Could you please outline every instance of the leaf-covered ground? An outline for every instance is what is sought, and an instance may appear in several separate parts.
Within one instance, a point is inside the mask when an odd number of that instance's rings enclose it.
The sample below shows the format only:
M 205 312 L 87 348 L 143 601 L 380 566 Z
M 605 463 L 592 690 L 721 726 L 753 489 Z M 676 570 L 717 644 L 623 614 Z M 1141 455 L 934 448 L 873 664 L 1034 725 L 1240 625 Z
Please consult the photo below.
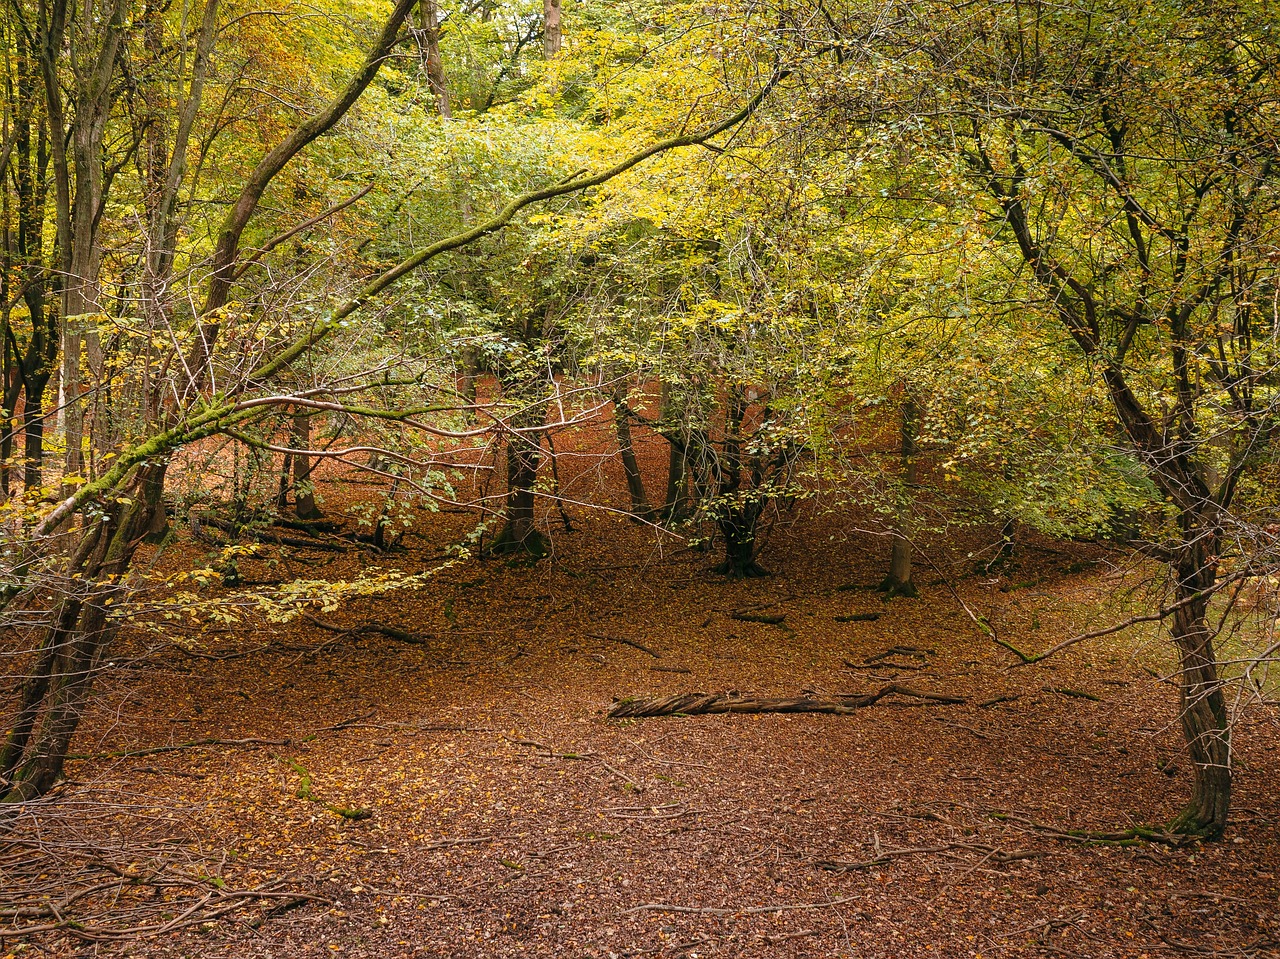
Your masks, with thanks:
M 404 956 L 1272 956 L 1279 947 L 1280 771 L 1273 714 L 1255 708 L 1236 731 L 1240 771 L 1233 823 L 1223 842 L 1185 846 L 1079 842 L 1069 830 L 1115 831 L 1169 819 L 1190 791 L 1171 687 L 1159 681 L 1161 650 L 1111 636 L 1027 668 L 983 636 L 933 569 L 920 572 L 921 598 L 884 603 L 869 589 L 883 571 L 884 541 L 850 532 L 853 521 L 816 513 L 769 538 L 769 579 L 730 583 L 708 572 L 713 559 L 614 516 L 575 514 L 576 532 L 555 532 L 555 557 L 532 566 L 473 560 L 444 571 L 430 589 L 354 601 L 323 617 L 330 625 L 389 624 L 420 641 L 335 633 L 306 621 L 205 634 L 189 652 L 170 647 L 122 665 L 105 683 L 55 807 L 40 817 L 39 840 L 5 850 L 0 867 L 35 891 L 23 916 L 7 913 L 5 949 L 15 955 L 112 954 L 203 957 Z M 1115 611 L 1096 607 L 1141 578 L 1115 571 L 1101 550 L 1043 542 L 1023 544 L 1011 569 L 978 576 L 958 543 L 959 596 L 1015 644 L 1040 650 Z M 894 695 L 847 715 L 727 715 L 609 720 L 614 699 L 702 690 L 791 697 L 871 692 L 891 683 L 967 700 L 946 706 Z M 369 554 L 294 553 L 291 571 L 247 562 L 246 576 L 351 576 Z M 423 527 L 409 550 L 376 562 L 414 572 L 464 525 L 446 514 Z M 247 742 L 152 750 L 207 739 Z M 53 927 L 49 932 L 15 936 L 20 925 Z

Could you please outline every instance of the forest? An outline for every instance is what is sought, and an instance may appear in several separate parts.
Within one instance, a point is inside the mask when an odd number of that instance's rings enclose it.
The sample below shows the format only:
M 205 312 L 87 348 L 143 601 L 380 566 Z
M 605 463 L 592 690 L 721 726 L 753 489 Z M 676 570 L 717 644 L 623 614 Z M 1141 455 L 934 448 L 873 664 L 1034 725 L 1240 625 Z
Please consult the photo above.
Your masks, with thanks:
M 1280 11 L 1271 0 L 276 0 L 4 0 L 0 28 L 0 956 L 191 957 L 1259 957 L 1280 955 Z

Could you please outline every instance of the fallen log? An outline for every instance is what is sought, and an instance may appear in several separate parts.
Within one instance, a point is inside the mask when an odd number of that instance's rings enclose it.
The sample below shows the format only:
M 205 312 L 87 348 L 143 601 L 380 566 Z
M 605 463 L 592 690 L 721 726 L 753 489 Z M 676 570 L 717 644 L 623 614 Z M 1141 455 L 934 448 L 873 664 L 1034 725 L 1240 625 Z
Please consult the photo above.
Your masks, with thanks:
M 765 713 L 817 713 L 843 715 L 871 706 L 887 696 L 899 696 L 931 703 L 952 705 L 966 702 L 966 698 L 924 692 L 896 684 L 889 684 L 872 693 L 831 697 L 801 697 L 793 698 L 744 696 L 734 692 L 709 694 L 694 692 L 652 699 L 625 699 L 617 701 L 607 714 L 609 718 L 635 718 L 680 715 L 702 715 L 732 713 L 754 714 Z

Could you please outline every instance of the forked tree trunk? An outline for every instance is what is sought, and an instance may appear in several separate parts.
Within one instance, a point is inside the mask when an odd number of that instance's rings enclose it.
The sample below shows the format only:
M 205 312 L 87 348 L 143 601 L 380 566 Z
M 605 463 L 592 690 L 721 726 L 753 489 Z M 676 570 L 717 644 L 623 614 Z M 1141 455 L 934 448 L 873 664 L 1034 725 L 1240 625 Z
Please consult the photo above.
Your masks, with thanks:
M 1217 535 L 1184 517 L 1183 545 L 1176 565 L 1175 608 L 1170 632 L 1179 656 L 1180 719 L 1193 768 L 1192 799 L 1170 826 L 1173 831 L 1211 838 L 1220 837 L 1227 825 L 1232 785 L 1232 769 L 1229 719 L 1213 643 L 1214 631 L 1208 622 L 1207 607 L 1217 574 Z
M 900 452 L 902 483 L 888 573 L 877 589 L 889 596 L 915 597 L 918 593 L 913 581 L 913 570 L 911 538 L 913 534 L 912 521 L 914 506 L 914 492 L 917 482 L 917 448 L 918 410 L 914 401 L 908 397 L 902 401 L 900 426 L 901 440 Z

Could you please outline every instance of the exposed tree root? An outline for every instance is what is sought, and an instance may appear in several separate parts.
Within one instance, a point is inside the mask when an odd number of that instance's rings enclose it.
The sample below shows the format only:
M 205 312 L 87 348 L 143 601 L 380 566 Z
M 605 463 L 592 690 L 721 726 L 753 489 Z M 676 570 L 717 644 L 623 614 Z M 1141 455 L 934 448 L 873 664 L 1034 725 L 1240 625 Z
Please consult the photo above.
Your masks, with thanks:
M 1129 846 L 1152 843 L 1174 847 L 1181 847 L 1196 841 L 1197 837 L 1154 827 L 1138 826 L 1116 831 L 1082 830 L 1066 830 L 1053 826 L 1038 823 L 1028 818 L 1009 814 L 990 813 L 993 819 L 1014 822 L 1036 833 L 1056 841 L 1077 843 L 1085 845 L 1106 845 Z
M 965 698 L 923 692 L 895 684 L 890 684 L 873 693 L 834 697 L 771 698 L 742 696 L 736 693 L 688 693 L 653 699 L 625 699 L 617 701 L 607 714 L 611 718 L 632 718 L 680 715 L 701 715 L 731 713 L 757 714 L 762 713 L 818 713 L 844 715 L 872 705 L 888 696 L 895 695 L 938 704 L 958 704 L 966 702 Z

